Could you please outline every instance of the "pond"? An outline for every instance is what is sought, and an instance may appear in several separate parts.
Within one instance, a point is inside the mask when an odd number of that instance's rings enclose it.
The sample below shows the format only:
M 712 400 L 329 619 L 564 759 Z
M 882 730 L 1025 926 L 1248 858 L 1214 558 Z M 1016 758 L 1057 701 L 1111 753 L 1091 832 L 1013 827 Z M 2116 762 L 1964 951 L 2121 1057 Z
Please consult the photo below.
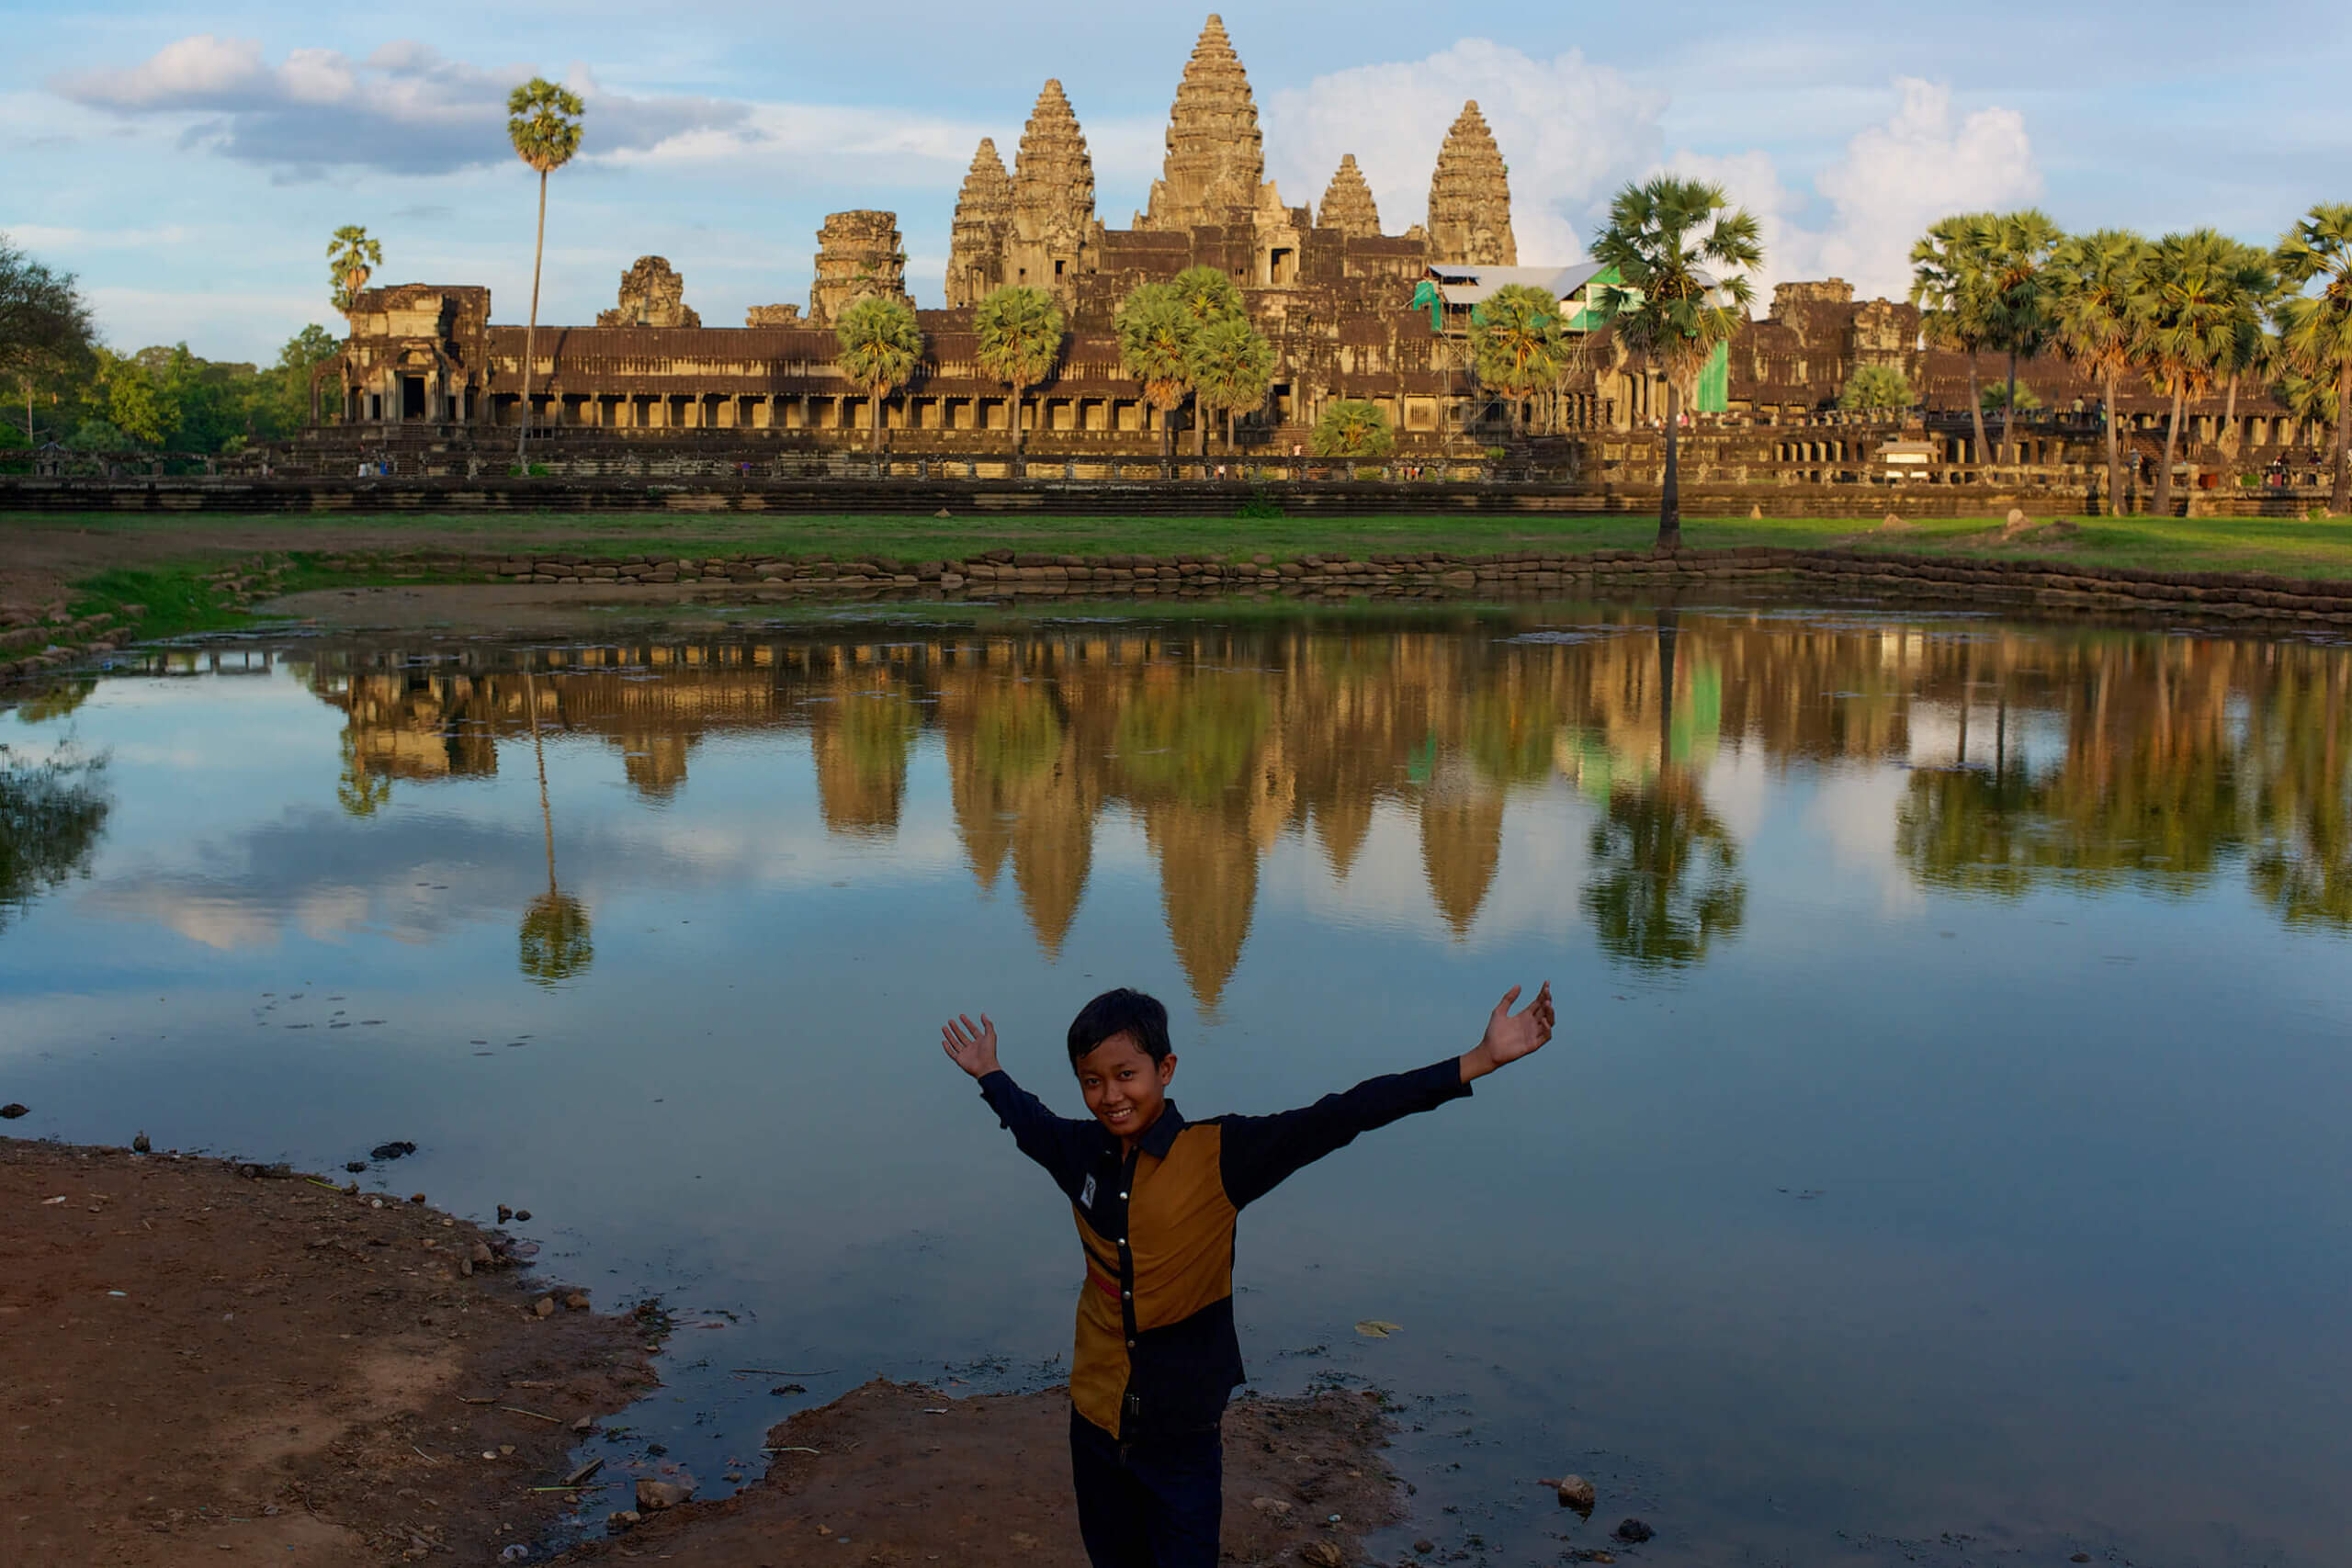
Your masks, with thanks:
M 14 1134 L 232 1152 L 332 1171 L 395 1138 L 417 1151 L 359 1179 L 477 1215 L 526 1207 L 542 1266 L 612 1303 L 659 1292 L 682 1325 L 615 1461 L 659 1444 L 718 1492 L 774 1420 L 880 1373 L 989 1390 L 1058 1381 L 1080 1269 L 1067 1209 L 937 1048 L 947 1014 L 988 1010 L 1016 1077 L 1078 1114 L 1061 1034 L 1094 991 L 1132 983 L 1170 1003 L 1185 1112 L 1270 1110 L 1465 1049 L 1507 986 L 1552 980 L 1562 1027 L 1540 1056 L 1313 1167 L 1244 1218 L 1238 1310 L 1255 1390 L 1378 1385 L 1397 1400 L 1418 1520 L 1379 1541 L 1390 1561 L 1418 1534 L 1492 1562 L 1547 1562 L 1639 1514 L 1665 1561 L 1736 1562 L 2334 1562 L 2352 1532 L 2352 649 L 2332 645 L 1715 601 L 1311 615 L 888 612 L 525 646 L 487 638 L 251 640 L 147 655 L 0 717 L 0 1089 L 35 1108 Z M 1532 1483 L 1573 1470 L 1597 1482 L 1601 1511 L 1582 1527 Z

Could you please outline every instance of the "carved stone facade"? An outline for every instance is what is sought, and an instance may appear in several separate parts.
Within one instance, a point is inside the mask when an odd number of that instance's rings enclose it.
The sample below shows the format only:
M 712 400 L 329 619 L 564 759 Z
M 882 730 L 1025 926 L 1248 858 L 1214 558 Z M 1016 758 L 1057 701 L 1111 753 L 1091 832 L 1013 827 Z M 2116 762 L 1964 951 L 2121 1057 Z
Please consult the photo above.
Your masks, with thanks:
M 950 310 L 972 306 L 1002 283 L 1001 267 L 1012 224 L 1013 187 L 992 138 L 982 138 L 960 193 L 952 226 L 950 260 L 945 281 L 946 302 Z
M 830 214 L 818 235 L 819 244 L 808 315 L 811 325 L 831 326 L 850 305 L 868 296 L 890 299 L 912 306 L 905 287 L 905 256 L 894 213 L 873 209 Z
M 1095 186 L 1091 161 L 1080 127 L 1058 80 L 1046 80 L 1019 142 L 1012 185 L 1012 220 L 1003 254 L 995 264 L 1000 281 L 1066 291 L 1065 279 L 1074 280 L 1086 258 L 1089 230 L 1100 228 L 1094 219 Z
M 652 326 L 659 327 L 700 327 L 700 316 L 684 302 L 684 279 L 662 256 L 640 256 L 621 276 L 616 309 L 599 312 L 596 323 L 599 327 Z

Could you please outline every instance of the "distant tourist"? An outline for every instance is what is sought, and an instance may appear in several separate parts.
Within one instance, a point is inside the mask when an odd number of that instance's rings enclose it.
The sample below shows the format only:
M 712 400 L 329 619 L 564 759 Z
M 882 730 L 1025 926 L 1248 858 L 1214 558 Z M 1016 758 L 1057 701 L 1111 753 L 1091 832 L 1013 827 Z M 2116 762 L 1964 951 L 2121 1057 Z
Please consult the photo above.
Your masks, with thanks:
M 1513 1015 L 1514 986 L 1493 1009 L 1475 1048 L 1417 1071 L 1373 1078 L 1303 1108 L 1266 1116 L 1222 1116 L 1189 1122 L 1165 1096 L 1176 1070 L 1164 1005 L 1135 989 L 1114 989 L 1091 1000 L 1069 1027 L 1066 1051 L 1091 1119 L 1058 1118 L 1001 1069 L 993 1023 L 962 1015 L 943 1027 L 943 1049 L 977 1081 L 987 1103 L 1074 1206 L 1085 1262 L 1070 1381 L 1072 1469 L 1081 1538 L 1093 1568 L 1217 1568 L 1222 1503 L 1221 1419 L 1232 1389 L 1246 1381 L 1234 1321 L 1232 1274 L 1238 1213 L 1293 1174 L 1367 1132 L 1469 1094 L 1471 1081 L 1540 1049 L 1553 1032 L 1554 1009 L 1547 982 L 1526 1009 Z

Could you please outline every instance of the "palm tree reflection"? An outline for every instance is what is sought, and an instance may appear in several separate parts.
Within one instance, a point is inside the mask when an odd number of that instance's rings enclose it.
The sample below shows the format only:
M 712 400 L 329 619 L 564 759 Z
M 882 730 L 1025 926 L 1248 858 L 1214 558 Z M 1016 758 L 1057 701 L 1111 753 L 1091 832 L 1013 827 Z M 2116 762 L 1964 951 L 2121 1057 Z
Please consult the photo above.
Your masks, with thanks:
M 594 960 L 591 921 L 584 905 L 559 888 L 555 866 L 551 815 L 535 677 L 526 671 L 526 694 L 534 744 L 542 811 L 548 880 L 547 892 L 534 898 L 520 921 L 518 965 L 526 978 L 550 987 L 585 972 Z
M 1654 777 L 1612 790 L 1589 840 L 1593 865 L 1579 899 L 1601 945 L 1611 956 L 1644 968 L 1681 968 L 1704 961 L 1713 943 L 1736 937 L 1743 923 L 1747 887 L 1740 874 L 1737 844 L 1703 799 L 1698 778 L 1674 747 L 1675 665 L 1679 611 L 1665 607 L 1657 611 L 1660 763 Z

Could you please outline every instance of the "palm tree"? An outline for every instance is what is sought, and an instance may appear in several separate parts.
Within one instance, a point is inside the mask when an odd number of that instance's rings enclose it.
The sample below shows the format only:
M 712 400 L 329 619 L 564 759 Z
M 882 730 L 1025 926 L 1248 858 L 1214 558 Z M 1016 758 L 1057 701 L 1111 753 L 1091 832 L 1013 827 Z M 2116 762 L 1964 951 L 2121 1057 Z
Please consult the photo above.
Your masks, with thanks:
M 2314 379 L 2333 378 L 2335 383 L 2335 454 L 2331 510 L 2340 514 L 2352 511 L 2352 203 L 2321 203 L 2282 237 L 2274 256 L 2283 282 L 2299 292 L 2290 321 L 2282 321 L 2282 347 L 2305 376 Z M 2321 286 L 2316 297 L 2301 293 L 2315 282 Z
M 1668 406 L 1658 546 L 1668 550 L 1680 547 L 1677 437 L 1682 386 L 1695 378 L 1719 344 L 1724 344 L 1745 321 L 1753 295 L 1752 284 L 1742 269 L 1758 266 L 1763 254 L 1755 218 L 1729 206 L 1721 186 L 1662 175 L 1643 185 L 1625 186 L 1612 201 L 1609 220 L 1593 246 L 1593 259 L 1614 271 L 1619 282 L 1601 288 L 1596 312 L 1625 351 L 1664 375 Z
M 2044 271 L 2052 254 L 2064 236 L 2054 221 L 2038 209 L 2029 209 L 1995 217 L 1990 230 L 1991 248 L 1987 256 L 1988 321 L 1991 345 L 2005 352 L 2007 358 L 2007 395 L 2002 403 L 2004 462 L 2013 465 L 2018 461 L 2014 434 L 2014 417 L 2018 402 L 2017 378 L 2018 358 L 2037 355 L 2046 345 L 2050 332 L 2050 311 Z
M 1225 421 L 1225 449 L 1229 457 L 1234 450 L 1234 421 L 1237 412 L 1261 407 L 1270 389 L 1276 355 L 1271 344 L 1244 316 L 1235 315 L 1210 321 L 1193 339 L 1188 371 L 1196 389 L 1196 400 L 1205 409 L 1222 410 Z
M 1963 352 L 1968 358 L 1969 404 L 1973 429 L 1975 462 L 1984 464 L 1991 457 L 1984 427 L 1978 355 L 1992 338 L 1988 259 L 1996 218 L 1988 212 L 1951 216 L 1934 224 L 1910 253 L 1915 278 L 1909 299 L 1921 310 L 1921 327 L 1929 344 Z
M 2163 455 L 2154 485 L 2154 510 L 2158 516 L 2170 515 L 2172 472 L 2187 399 L 2206 390 L 2261 285 L 2262 268 L 2246 259 L 2245 249 L 2212 229 L 2170 233 L 2157 242 L 2149 256 L 2139 337 L 2139 358 L 2153 381 L 2172 397 Z
M 2282 299 L 2282 283 L 2268 251 L 2239 244 L 2236 248 L 2239 265 L 2233 270 L 2240 286 L 2240 307 L 2216 362 L 2216 371 L 2225 376 L 2226 395 L 2220 446 L 2233 464 L 2242 447 L 2235 414 L 2240 380 L 2249 373 L 2258 373 L 2273 351 L 2267 327 Z
M 889 391 L 905 384 L 912 376 L 922 354 L 923 339 L 914 311 L 900 300 L 868 295 L 844 310 L 835 327 L 842 368 L 851 379 L 869 389 L 871 396 L 871 446 L 876 455 L 881 451 L 882 401 Z
M 1063 314 L 1045 291 L 1023 286 L 1004 286 L 990 292 L 978 306 L 973 321 L 978 337 L 977 363 L 991 377 L 1005 383 L 1012 394 L 1012 429 L 1016 464 L 1023 450 L 1022 401 L 1026 389 L 1041 384 L 1052 375 L 1062 351 L 1065 325 Z
M 1310 433 L 1310 451 L 1317 457 L 1385 457 L 1394 450 L 1393 434 L 1385 415 L 1377 404 L 1365 400 L 1341 399 L 1329 402 Z
M 535 750 L 545 839 L 548 887 L 545 894 L 535 897 L 522 919 L 518 932 L 518 966 L 526 976 L 540 985 L 551 987 L 585 970 L 594 959 L 592 923 L 583 903 L 560 890 L 555 867 L 551 815 L 535 677 L 526 671 L 526 697 Z
M 2065 239 L 2057 248 L 2049 265 L 2052 339 L 2064 356 L 2100 378 L 2108 473 L 2108 514 L 2120 515 L 2123 500 L 2116 392 L 2118 379 L 2134 365 L 2136 324 L 2143 310 L 2144 271 L 2150 248 L 2143 237 L 2127 231 L 2109 230 Z
M 1521 434 L 1522 404 L 1555 385 L 1563 370 L 1566 348 L 1559 299 L 1548 290 L 1532 285 L 1512 284 L 1498 288 L 1474 310 L 1470 341 L 1479 382 L 1510 398 L 1513 433 Z
M 1231 277 L 1219 268 L 1198 264 L 1182 270 L 1170 285 L 1196 324 L 1196 331 L 1204 331 L 1218 321 L 1246 317 L 1242 295 Z M 1206 457 L 1207 420 L 1197 413 L 1197 455 Z
M 331 290 L 331 301 L 334 309 L 348 319 L 358 294 L 383 260 L 380 243 L 369 237 L 364 226 L 347 225 L 336 229 L 327 248 Z
M 531 414 L 530 384 L 535 357 L 536 319 L 539 299 L 548 178 L 553 171 L 565 165 L 576 153 L 582 135 L 581 118 L 585 107 L 578 96 L 543 78 L 537 77 L 513 90 L 508 98 L 510 140 L 518 156 L 539 175 L 537 230 L 535 246 L 533 288 L 522 375 L 522 391 L 517 442 L 517 465 L 523 465 Z
M 1114 318 L 1123 371 L 1142 385 L 1146 400 L 1161 412 L 1164 464 L 1172 452 L 1173 429 L 1169 418 L 1190 392 L 1192 343 L 1199 329 L 1198 319 L 1171 285 L 1144 283 L 1129 293 Z

